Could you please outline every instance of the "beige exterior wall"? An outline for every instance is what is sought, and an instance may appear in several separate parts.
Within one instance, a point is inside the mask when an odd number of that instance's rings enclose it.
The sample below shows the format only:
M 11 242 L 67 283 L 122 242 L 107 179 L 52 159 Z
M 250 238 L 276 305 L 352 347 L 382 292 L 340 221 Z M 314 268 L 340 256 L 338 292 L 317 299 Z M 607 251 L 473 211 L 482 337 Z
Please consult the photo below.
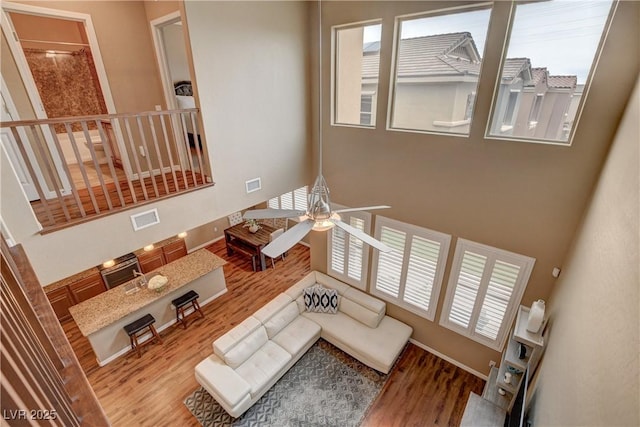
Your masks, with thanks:
M 324 126 L 324 174 L 330 187 L 333 201 L 347 206 L 392 205 L 383 214 L 398 220 L 450 234 L 453 238 L 435 320 L 440 318 L 456 241 L 460 237 L 536 258 L 536 264 L 521 303 L 528 306 L 538 298 L 548 298 L 556 280 L 551 275 L 553 267 L 562 266 L 569 246 L 609 147 L 638 72 L 638 58 L 618 46 L 627 46 L 638 51 L 640 37 L 637 22 L 640 4 L 633 2 L 621 2 L 599 64 L 573 145 L 569 147 L 495 140 L 484 137 L 492 97 L 498 73 L 501 53 L 499 49 L 488 49 L 484 57 L 474 117 L 468 137 L 433 135 L 388 131 L 382 126 L 374 130 L 331 126 Z M 333 25 L 382 18 L 382 50 L 378 113 L 386 117 L 388 97 L 394 18 L 399 15 L 442 7 L 442 3 L 420 2 L 372 2 L 363 7 L 361 2 L 328 2 L 323 4 L 324 46 L 329 43 L 329 28 Z M 489 360 L 500 361 L 499 353 L 388 303 L 388 313 L 414 326 L 414 339 L 482 373 L 489 373 Z M 496 1 L 487 40 L 487 46 L 502 46 L 508 20 L 509 3 Z M 326 252 L 313 250 L 312 266 L 326 266 Z M 329 67 L 324 65 L 325 88 L 329 87 Z M 328 63 L 329 50 L 324 48 L 324 64 Z M 325 89 L 323 100 L 330 100 L 329 91 Z M 328 102 L 323 102 L 326 112 L 329 107 Z
M 640 83 L 639 79 L 599 181 L 550 300 L 551 319 L 548 346 L 542 362 L 533 413 L 534 425 L 629 426 L 640 426 L 640 313 L 640 270 L 640 226 L 640 154 L 638 142 L 640 138 Z
M 363 27 L 357 27 L 348 29 L 341 29 L 336 37 L 336 71 L 337 75 L 336 82 L 335 123 L 360 125 L 360 114 L 362 85 L 362 71 Z
M 308 123 L 309 88 L 308 77 L 307 3 L 301 2 L 191 2 L 186 8 L 190 42 L 194 52 L 196 77 L 200 83 L 200 105 L 209 147 L 209 160 L 212 164 L 215 186 L 127 211 L 42 236 L 27 203 L 6 204 L 3 192 L 2 217 L 10 206 L 12 214 L 6 216 L 6 224 L 18 242 L 22 243 L 41 284 L 45 285 L 151 243 L 165 239 L 185 230 L 199 229 L 189 240 L 192 248 L 208 240 L 200 234 L 200 226 L 308 183 L 310 158 Z M 127 105 L 127 111 L 146 110 L 145 106 L 161 103 L 162 94 L 147 30 L 149 25 L 143 5 L 133 2 L 37 2 L 48 7 L 55 5 L 94 14 L 94 23 L 112 87 L 120 92 L 115 105 Z M 158 207 L 161 224 L 133 232 L 130 215 Z M 139 39 L 147 39 L 146 53 L 139 55 L 149 57 L 148 65 L 137 67 L 135 58 L 127 62 L 127 45 L 134 52 Z M 245 180 L 261 176 L 263 190 L 249 194 L 245 193 Z M 131 87 L 131 82 L 158 82 L 157 92 L 146 94 L 143 88 Z M 124 75 L 113 69 L 114 54 L 126 56 L 117 62 L 127 67 Z M 17 180 L 3 170 L 2 179 Z M 129 25 L 134 22 L 127 12 L 137 16 L 134 28 Z M 116 48 L 115 40 L 123 42 Z

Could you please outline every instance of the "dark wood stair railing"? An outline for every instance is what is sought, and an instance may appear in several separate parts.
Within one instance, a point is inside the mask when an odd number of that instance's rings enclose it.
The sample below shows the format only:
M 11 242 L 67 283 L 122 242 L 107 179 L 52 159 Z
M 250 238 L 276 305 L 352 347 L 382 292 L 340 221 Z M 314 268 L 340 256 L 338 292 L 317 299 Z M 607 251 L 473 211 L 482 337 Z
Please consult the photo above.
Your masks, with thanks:
M 4 238 L 0 234 L 1 246 L 1 321 L 2 325 L 1 344 L 1 374 L 0 403 L 3 416 L 3 425 L 19 425 L 106 426 L 110 424 L 71 347 L 21 246 L 9 247 Z

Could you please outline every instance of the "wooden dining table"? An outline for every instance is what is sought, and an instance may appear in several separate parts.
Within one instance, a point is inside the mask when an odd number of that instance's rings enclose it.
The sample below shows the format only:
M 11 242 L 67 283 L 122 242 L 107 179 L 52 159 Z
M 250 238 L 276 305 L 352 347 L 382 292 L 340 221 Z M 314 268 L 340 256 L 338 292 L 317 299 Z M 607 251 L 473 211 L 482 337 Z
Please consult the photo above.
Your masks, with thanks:
M 239 252 L 251 256 L 254 263 L 254 271 L 258 266 L 260 270 L 266 269 L 266 261 L 265 256 L 262 252 L 262 248 L 270 242 L 270 235 L 276 229 L 265 224 L 261 224 L 259 229 L 256 233 L 251 233 L 248 228 L 242 223 L 230 227 L 224 230 L 227 251 L 227 255 L 231 255 L 235 252 Z

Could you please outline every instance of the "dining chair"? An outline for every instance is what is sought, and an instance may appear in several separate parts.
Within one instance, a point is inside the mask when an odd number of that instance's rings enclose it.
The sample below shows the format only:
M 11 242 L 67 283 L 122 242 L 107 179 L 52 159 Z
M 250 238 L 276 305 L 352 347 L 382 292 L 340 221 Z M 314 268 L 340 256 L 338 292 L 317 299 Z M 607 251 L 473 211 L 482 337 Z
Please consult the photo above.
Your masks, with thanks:
M 240 212 L 236 212 L 229 215 L 228 214 L 228 219 L 231 227 L 232 226 L 239 224 L 243 222 L 242 213 Z
M 280 236 L 285 232 L 284 228 L 279 228 L 272 232 L 269 237 L 269 242 L 271 242 Z M 274 258 L 271 258 L 272 266 L 275 270 L 275 265 Z M 281 257 L 284 262 L 285 257 L 285 253 L 284 253 L 279 257 Z

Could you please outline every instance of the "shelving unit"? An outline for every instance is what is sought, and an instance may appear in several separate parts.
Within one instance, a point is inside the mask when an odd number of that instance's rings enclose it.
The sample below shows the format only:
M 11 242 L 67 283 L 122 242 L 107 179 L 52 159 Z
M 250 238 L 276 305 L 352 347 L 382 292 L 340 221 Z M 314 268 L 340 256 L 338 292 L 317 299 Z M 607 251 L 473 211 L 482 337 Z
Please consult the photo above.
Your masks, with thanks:
M 518 310 L 516 321 L 511 336 L 503 353 L 500 365 L 492 368 L 482 396 L 508 412 L 513 408 L 514 399 L 518 391 L 526 369 L 535 370 L 543 350 L 545 342 L 543 334 L 545 330 L 546 320 L 541 327 L 539 332 L 534 334 L 526 330 L 530 308 L 521 305 Z M 524 345 L 526 349 L 525 357 L 520 360 L 520 345 Z M 512 377 L 509 383 L 505 382 L 505 372 L 511 372 Z M 500 394 L 500 390 L 504 390 L 504 394 Z

